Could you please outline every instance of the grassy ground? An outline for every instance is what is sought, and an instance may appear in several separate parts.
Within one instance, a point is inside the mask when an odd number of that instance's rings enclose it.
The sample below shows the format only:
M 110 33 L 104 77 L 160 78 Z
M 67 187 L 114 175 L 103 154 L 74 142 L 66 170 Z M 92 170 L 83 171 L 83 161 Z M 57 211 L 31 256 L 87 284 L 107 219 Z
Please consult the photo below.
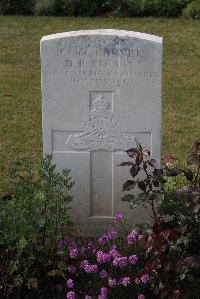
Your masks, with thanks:
M 151 18 L 137 19 L 77 18 L 27 17 L 0 16 L 0 157 L 1 185 L 5 183 L 9 175 L 10 164 L 14 161 L 31 159 L 41 154 L 42 148 L 41 115 L 40 74 L 39 41 L 43 35 L 71 30 L 105 28 L 117 28 L 144 32 L 164 37 L 163 93 L 163 154 L 172 153 L 177 156 L 187 152 L 190 148 L 193 141 L 200 137 L 200 54 L 200 21 L 189 21 L 178 19 L 155 19 Z

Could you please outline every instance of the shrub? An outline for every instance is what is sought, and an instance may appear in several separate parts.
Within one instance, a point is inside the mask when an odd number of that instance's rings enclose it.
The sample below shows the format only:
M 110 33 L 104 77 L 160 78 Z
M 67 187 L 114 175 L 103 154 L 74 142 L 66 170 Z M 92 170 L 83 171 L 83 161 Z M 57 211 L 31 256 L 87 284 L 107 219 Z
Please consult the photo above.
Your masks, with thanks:
M 64 266 L 64 262 L 58 254 L 58 248 L 57 244 L 58 240 L 61 236 L 69 233 L 72 227 L 70 219 L 67 212 L 68 205 L 72 198 L 68 193 L 73 184 L 69 175 L 69 171 L 65 170 L 61 173 L 57 172 L 51 162 L 51 157 L 47 156 L 35 165 L 29 165 L 22 168 L 20 172 L 14 174 L 14 180 L 11 194 L 2 197 L 0 203 L 0 217 L 1 221 L 0 232 L 0 297 L 5 298 L 10 293 L 21 286 L 31 289 L 38 289 L 41 282 L 46 276 L 47 272 L 54 269 L 62 269 Z
M 188 18 L 195 19 L 200 19 L 200 1 L 198 0 L 194 1 L 193 1 L 187 5 L 187 6 L 183 11 L 183 15 L 184 17 L 190 19 Z
M 144 0 L 144 4 L 143 13 L 144 16 L 157 16 L 159 13 L 159 9 L 160 1 L 162 0 Z
M 141 15 L 143 10 L 143 0 L 119 0 L 116 5 L 115 14 L 118 16 L 130 17 L 135 16 Z
M 66 0 L 66 7 L 65 14 L 71 16 L 69 15 L 78 16 L 91 16 L 100 15 L 106 11 L 110 6 L 110 3 L 104 0 L 96 0 L 92 1 L 88 0 Z
M 183 8 L 185 8 L 187 4 L 191 2 L 191 0 L 160 0 L 159 9 L 159 14 L 162 16 L 171 17 L 175 17 L 181 15 Z
M 109 7 L 109 3 L 105 2 L 105 0 L 96 0 L 92 1 L 88 0 L 37 0 L 35 8 L 35 14 L 38 15 L 46 15 L 73 16 L 77 17 L 78 16 L 93 16 L 102 14 Z
M 0 14 L 4 14 L 4 15 L 9 14 L 20 15 L 18 14 L 27 15 L 33 14 L 34 4 L 35 6 L 35 0 L 0 0 Z
M 34 13 L 37 15 L 54 15 L 55 11 L 55 0 L 36 0 L 36 4 L 34 9 Z

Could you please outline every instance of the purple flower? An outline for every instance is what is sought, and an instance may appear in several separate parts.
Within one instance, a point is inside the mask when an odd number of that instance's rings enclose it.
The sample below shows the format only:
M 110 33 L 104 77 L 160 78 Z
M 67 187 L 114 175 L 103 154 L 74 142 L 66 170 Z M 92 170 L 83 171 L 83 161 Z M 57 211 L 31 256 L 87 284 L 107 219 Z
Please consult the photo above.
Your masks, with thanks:
M 115 240 L 117 237 L 117 231 L 116 231 L 113 229 L 109 229 L 107 233 L 109 239 L 111 240 Z
M 115 248 L 111 248 L 113 249 L 110 249 L 109 254 L 112 258 L 119 257 L 120 255 L 116 249 Z
M 76 298 L 75 293 L 74 291 L 71 291 L 67 293 L 67 299 L 75 299 Z
M 108 289 L 106 287 L 102 287 L 100 291 L 100 294 L 106 296 L 107 296 L 108 292 Z
M 86 269 L 84 268 L 87 267 L 89 264 L 88 260 L 83 260 L 80 265 L 80 268 Z
M 129 277 L 124 277 L 121 282 L 121 284 L 124 286 L 128 286 L 126 285 L 130 284 L 130 282 L 131 282 Z
M 98 297 L 98 299 L 107 299 L 107 296 L 105 295 L 100 294 Z
M 130 264 L 136 265 L 135 264 L 137 263 L 138 259 L 139 258 L 135 255 L 130 255 L 132 256 L 129 256 L 128 260 Z
M 138 297 L 138 299 L 145 299 L 145 296 L 143 294 L 139 294 Z
M 121 268 L 126 266 L 127 264 L 127 257 L 123 257 L 119 256 L 121 257 L 115 257 L 113 261 L 113 265 L 115 266 L 119 266 Z
M 183 193 L 187 193 L 191 192 L 191 190 L 188 186 L 184 186 L 178 190 L 178 192 Z
M 148 274 L 145 274 L 140 277 L 141 282 L 145 284 L 149 281 L 149 277 Z
M 134 231 L 132 231 L 132 232 L 128 234 L 126 240 L 127 238 L 127 242 L 130 246 L 131 245 L 135 244 L 138 240 L 140 235 L 139 234 L 138 232 Z
M 117 286 L 117 280 L 116 279 L 108 278 L 108 282 L 110 287 L 112 288 L 116 286 Z
M 100 246 L 104 245 L 108 242 L 109 238 L 108 235 L 105 234 L 103 235 L 98 239 L 98 243 Z
M 93 243 L 88 243 L 87 245 L 87 249 L 91 251 L 93 253 L 97 252 L 96 251 L 96 249 Z
M 71 258 L 76 258 L 78 254 L 78 250 L 77 246 L 75 242 L 73 242 L 69 245 L 68 250 L 69 248 L 69 253 Z
M 88 295 L 86 295 L 84 299 L 92 299 L 92 297 Z
M 102 252 L 104 251 L 97 251 L 96 257 L 97 255 L 97 261 L 100 263 L 104 263 L 109 262 L 111 258 L 109 254 L 107 253 Z
M 68 288 L 73 288 L 74 286 L 73 280 L 72 279 L 68 279 L 66 282 Z
M 70 249 L 70 252 L 69 253 L 71 258 L 76 258 L 78 255 L 78 251 L 75 247 L 74 249 Z
M 107 271 L 103 269 L 103 270 L 99 272 L 101 273 L 99 273 L 101 278 L 106 278 L 108 276 Z
M 140 279 L 138 277 L 137 279 L 136 277 L 135 282 L 137 285 L 141 283 Z
M 68 244 L 69 240 L 67 237 L 63 237 L 65 238 L 60 238 L 58 241 L 58 247 L 61 248 L 66 248 Z
M 114 222 L 120 222 L 122 220 L 123 216 L 120 214 L 116 214 L 114 217 Z
M 76 272 L 76 267 L 72 265 L 70 265 L 67 269 L 69 273 L 75 274 Z
M 98 267 L 95 263 L 94 265 L 86 265 L 84 268 L 85 272 L 88 273 L 94 273 L 98 272 Z

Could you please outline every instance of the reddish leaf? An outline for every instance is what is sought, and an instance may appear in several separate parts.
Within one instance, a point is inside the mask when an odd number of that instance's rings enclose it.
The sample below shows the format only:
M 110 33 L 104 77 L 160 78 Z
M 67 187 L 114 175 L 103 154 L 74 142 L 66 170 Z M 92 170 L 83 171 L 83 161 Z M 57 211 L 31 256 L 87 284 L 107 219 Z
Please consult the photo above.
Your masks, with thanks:
M 141 154 L 139 152 L 136 157 L 135 162 L 138 166 L 142 163 L 143 158 Z
M 179 167 L 175 167 L 173 168 L 168 170 L 166 174 L 168 176 L 176 176 L 182 173 L 183 172 L 182 169 L 177 168 Z
M 156 163 L 157 164 L 155 159 L 152 159 L 148 161 L 148 164 L 152 167 L 156 167 Z
M 182 260 L 182 264 L 191 268 L 194 268 L 199 267 L 199 262 L 192 256 L 188 256 L 190 257 L 186 257 Z
M 196 152 L 199 156 L 200 152 L 200 140 L 199 140 L 195 142 Z
M 133 165 L 133 163 L 129 161 L 127 162 L 123 162 L 117 166 L 128 166 Z
M 176 159 L 171 155 L 167 155 L 163 157 L 162 158 L 162 163 L 166 165 L 166 164 L 170 164 Z
M 154 186 L 155 187 L 159 187 L 159 182 L 155 180 L 152 181 L 152 182 Z
M 192 153 L 188 155 L 190 156 L 187 157 L 187 164 L 190 165 L 197 162 L 198 160 L 198 155 L 196 153 Z
M 140 181 L 138 182 L 138 186 L 142 191 L 146 192 L 146 185 L 144 181 Z
M 164 229 L 166 230 L 162 230 L 161 234 L 167 242 L 169 240 L 173 241 L 176 241 L 178 237 L 178 234 L 176 230 L 172 229 Z
M 135 181 L 131 180 L 127 180 L 123 185 L 123 191 L 129 191 L 135 187 L 136 183 Z
M 3 95 L 3 96 L 10 97 L 14 96 L 9 92 L 4 94 Z
M 131 148 L 126 151 L 129 157 L 133 158 L 134 156 L 138 154 L 139 150 L 136 148 Z
M 132 177 L 135 177 L 138 173 L 140 169 L 141 168 L 137 165 L 135 164 L 131 167 L 130 171 L 130 175 L 131 173 Z

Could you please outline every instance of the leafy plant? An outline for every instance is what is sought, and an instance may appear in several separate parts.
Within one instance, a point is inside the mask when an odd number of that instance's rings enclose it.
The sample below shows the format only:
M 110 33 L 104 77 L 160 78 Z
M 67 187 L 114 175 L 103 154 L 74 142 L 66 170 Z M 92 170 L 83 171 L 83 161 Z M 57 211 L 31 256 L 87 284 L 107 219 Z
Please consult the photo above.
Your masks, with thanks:
M 198 0 L 194 0 L 196 1 L 193 1 L 187 5 L 185 9 L 183 11 L 183 17 L 190 19 L 198 19 L 199 21 L 200 17 L 200 1 Z
M 191 0 L 160 0 L 159 9 L 159 14 L 163 16 L 172 17 L 178 16 L 181 15 L 182 11 L 186 6 L 187 4 L 191 2 Z
M 13 1 L 7 0 L 0 0 L 0 14 L 12 14 L 16 15 L 21 14 L 28 15 L 33 14 L 33 9 L 35 4 L 35 0 L 11 0 Z
M 73 181 L 69 175 L 69 170 L 65 170 L 61 173 L 57 172 L 54 165 L 52 165 L 52 156 L 47 156 L 35 165 L 26 165 L 19 173 L 14 173 L 12 189 L 11 193 L 6 195 L 2 196 L 0 203 L 0 219 L 1 223 L 0 228 L 0 276 L 1 296 L 5 297 L 16 289 L 19 289 L 22 285 L 28 289 L 37 289 L 39 284 L 50 269 L 63 269 L 65 266 L 65 262 L 59 255 L 58 247 L 57 243 L 60 237 L 70 232 L 72 228 L 72 224 L 67 211 L 72 197 L 69 192 L 73 185 Z
M 200 144 L 198 140 L 193 151 L 188 158 L 188 164 L 196 163 L 196 168 L 192 172 L 192 168 L 182 169 L 177 167 L 169 168 L 169 165 L 162 171 L 156 168 L 156 161 L 150 158 L 150 152 L 139 145 L 139 148 L 132 148 L 127 151 L 128 155 L 134 161 L 122 162 L 121 166 L 130 166 L 130 172 L 134 180 L 129 180 L 124 183 L 123 188 L 124 191 L 129 191 L 138 187 L 142 192 L 137 195 L 131 194 L 126 195 L 121 199 L 130 202 L 132 208 L 138 205 L 151 206 L 153 223 L 150 227 L 151 233 L 145 237 L 146 257 L 141 274 L 145 271 L 146 273 L 151 274 L 156 278 L 152 292 L 156 298 L 190 298 L 188 291 L 188 286 L 192 282 L 200 279 L 199 267 L 200 221 Z M 166 183 L 165 177 L 170 176 L 174 177 L 184 175 L 190 187 L 186 186 L 172 192 L 166 198 L 166 192 L 160 191 L 156 189 L 161 184 Z M 171 201 L 177 201 L 172 210 L 168 202 Z M 159 204 L 158 206 L 159 214 L 155 204 L 156 200 Z M 138 177 L 141 171 L 144 178 Z M 163 192 L 164 200 L 160 199 Z

